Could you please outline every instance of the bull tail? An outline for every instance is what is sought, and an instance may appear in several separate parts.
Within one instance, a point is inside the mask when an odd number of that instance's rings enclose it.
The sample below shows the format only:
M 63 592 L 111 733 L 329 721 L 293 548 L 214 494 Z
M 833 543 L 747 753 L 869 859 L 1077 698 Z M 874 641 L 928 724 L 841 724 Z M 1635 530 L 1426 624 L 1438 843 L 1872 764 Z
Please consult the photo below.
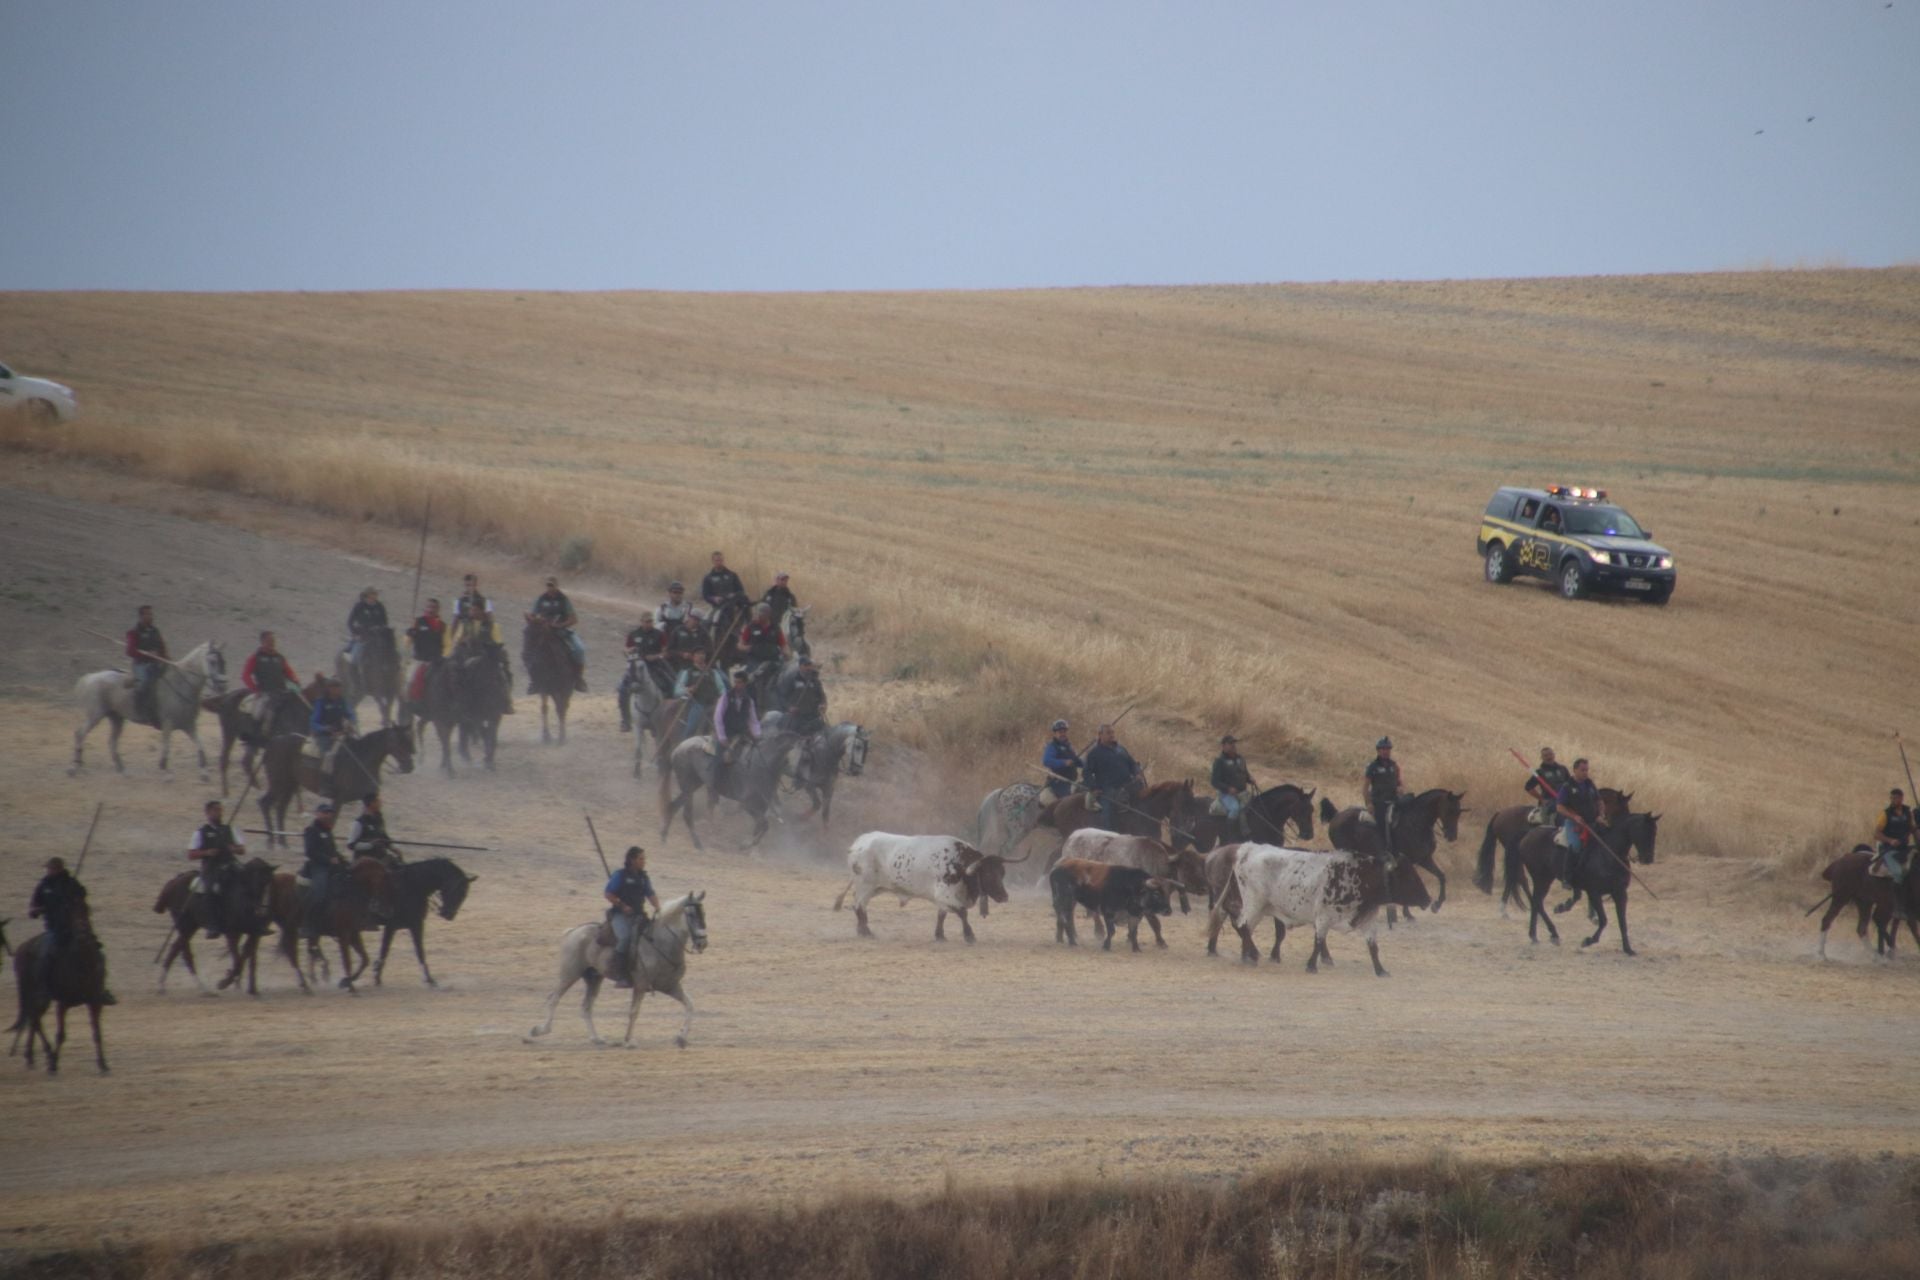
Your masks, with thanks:
M 836 898 L 833 905 L 833 910 L 837 912 L 843 908 L 844 901 L 855 885 L 855 879 L 851 876 L 847 884 Z
M 1485 894 L 1491 894 L 1493 881 L 1494 859 L 1497 842 L 1494 830 L 1495 818 L 1489 819 L 1481 847 L 1478 852 L 1475 872 L 1473 882 Z
M 1803 912 L 1804 916 L 1810 916 L 1829 903 L 1834 898 L 1834 894 L 1831 892 Z

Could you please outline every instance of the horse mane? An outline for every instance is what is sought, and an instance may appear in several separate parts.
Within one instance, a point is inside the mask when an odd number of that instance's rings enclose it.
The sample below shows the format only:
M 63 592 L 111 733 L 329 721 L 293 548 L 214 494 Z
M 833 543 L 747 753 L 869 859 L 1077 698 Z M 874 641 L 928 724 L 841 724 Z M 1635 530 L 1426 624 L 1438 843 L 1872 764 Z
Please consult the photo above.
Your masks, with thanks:
M 691 891 L 681 897 L 664 902 L 655 920 L 666 923 L 677 923 L 684 915 L 687 908 L 694 900 L 694 892 Z

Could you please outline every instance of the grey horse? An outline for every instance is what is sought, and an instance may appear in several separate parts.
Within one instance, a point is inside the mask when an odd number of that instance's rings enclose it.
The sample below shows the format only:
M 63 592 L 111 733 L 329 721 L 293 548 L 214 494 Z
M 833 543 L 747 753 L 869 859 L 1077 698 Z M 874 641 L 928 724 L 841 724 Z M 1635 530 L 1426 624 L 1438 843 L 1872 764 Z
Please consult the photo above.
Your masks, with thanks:
M 798 734 L 765 735 L 760 743 L 742 752 L 722 777 L 718 795 L 709 799 L 729 798 L 738 801 L 754 820 L 755 826 L 748 848 L 755 848 L 767 832 L 781 777 L 788 771 L 787 759 L 803 741 Z M 660 781 L 660 804 L 663 815 L 661 839 L 665 840 L 676 812 L 681 812 L 696 849 L 703 848 L 694 825 L 692 796 L 708 785 L 715 744 L 711 736 L 689 738 L 673 749 L 668 767 Z
M 703 952 L 708 944 L 704 911 L 704 891 L 695 891 L 665 904 L 647 932 L 634 939 L 635 972 L 624 1045 L 631 1049 L 633 1031 L 643 996 L 653 991 L 672 997 L 684 1006 L 685 1014 L 674 1044 L 686 1048 L 694 1010 L 683 988 L 687 949 Z M 546 1000 L 544 1021 L 531 1029 L 528 1041 L 550 1033 L 559 1000 L 576 981 L 586 979 L 582 1013 L 594 1045 L 607 1045 L 593 1024 L 592 1009 L 601 985 L 615 963 L 611 930 L 602 921 L 573 927 L 561 939 L 558 983 Z
M 1047 793 L 1043 787 L 1027 782 L 1017 782 L 988 793 L 981 804 L 976 823 L 974 845 L 985 852 L 1009 856 L 1039 824 Z
M 207 755 L 197 733 L 197 719 L 205 689 L 217 695 L 226 691 L 225 655 L 217 643 L 209 639 L 166 667 L 154 684 L 154 701 L 162 734 L 160 769 L 167 770 L 173 732 L 184 732 L 193 743 L 203 776 L 208 768 Z M 109 749 L 116 770 L 125 772 L 117 746 L 124 724 L 134 720 L 132 678 L 120 670 L 110 669 L 84 675 L 76 682 L 74 693 L 83 719 L 74 734 L 74 754 L 71 772 L 77 772 L 83 765 L 82 750 L 84 740 L 102 718 L 110 723 Z
M 838 777 L 843 770 L 848 777 L 860 776 L 864 769 L 871 739 L 870 734 L 854 721 L 837 724 L 810 739 L 810 748 L 794 758 L 788 776 L 796 787 L 808 792 L 811 806 L 804 818 L 820 812 L 824 828 L 830 820 L 832 800 Z M 786 730 L 786 712 L 774 711 L 763 716 L 763 731 L 770 734 Z

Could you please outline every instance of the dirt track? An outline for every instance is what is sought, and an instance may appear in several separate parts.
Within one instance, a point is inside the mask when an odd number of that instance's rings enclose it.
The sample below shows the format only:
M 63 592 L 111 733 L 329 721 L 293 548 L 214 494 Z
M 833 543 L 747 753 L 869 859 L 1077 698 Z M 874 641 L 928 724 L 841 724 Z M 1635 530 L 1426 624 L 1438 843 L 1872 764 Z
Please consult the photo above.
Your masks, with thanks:
M 1335 970 L 1309 978 L 1297 941 L 1278 970 L 1204 957 L 1199 915 L 1172 920 L 1166 954 L 1057 950 L 1044 903 L 1027 888 L 980 926 L 980 945 L 932 944 L 930 909 L 876 907 L 873 943 L 829 907 L 842 881 L 834 851 L 864 826 L 906 826 L 925 800 L 900 761 L 845 784 L 833 835 L 757 861 L 726 849 L 745 827 L 725 812 L 703 856 L 678 833 L 661 848 L 651 791 L 632 782 L 608 694 L 616 615 L 589 607 L 594 686 L 566 747 L 542 747 L 526 700 L 506 732 L 497 775 L 397 777 L 387 789 L 393 827 L 498 848 L 461 860 L 481 877 L 460 920 L 428 931 L 440 991 L 422 988 L 410 956 L 395 955 L 384 990 L 300 998 L 280 962 L 264 967 L 264 999 L 152 993 L 153 890 L 178 867 L 205 788 L 177 747 L 172 778 L 156 775 L 154 734 L 129 730 L 126 779 L 113 777 L 98 735 L 83 774 L 68 778 L 71 679 L 110 657 L 76 629 L 120 632 L 131 597 L 153 598 L 176 649 L 215 634 L 238 659 L 261 620 L 271 620 L 301 674 L 329 651 L 356 589 L 370 581 L 403 608 L 412 575 L 345 554 L 170 516 L 9 488 L 0 499 L 0 884 L 16 916 L 47 852 L 70 852 L 96 799 L 109 803 L 87 876 L 123 1003 L 107 1019 L 112 1076 L 96 1078 L 81 1045 L 59 1078 L 0 1071 L 0 1244 L 19 1247 L 190 1230 L 229 1235 L 419 1217 L 672 1208 L 734 1198 L 808 1197 L 849 1185 L 913 1191 L 943 1178 L 1003 1181 L 1049 1171 L 1215 1173 L 1311 1152 L 1532 1154 L 1623 1148 L 1650 1155 L 1762 1150 L 1912 1150 L 1920 1146 L 1920 1103 L 1891 1088 L 1893 1066 L 1918 1050 L 1910 957 L 1892 972 L 1863 962 L 1849 939 L 1828 966 L 1813 960 L 1813 924 L 1741 888 L 1746 864 L 1680 859 L 1649 869 L 1661 901 L 1632 900 L 1636 960 L 1604 945 L 1538 949 L 1466 884 L 1465 832 L 1447 910 L 1383 939 L 1391 980 L 1374 980 L 1356 939 L 1334 938 Z M 610 844 L 648 843 L 663 894 L 705 887 L 715 945 L 692 963 L 693 1048 L 675 1052 L 665 1010 L 643 1012 L 637 1053 L 592 1051 L 570 1000 L 548 1043 L 528 1045 L 560 930 L 595 914 L 599 879 L 578 815 L 592 808 Z M 475 557 L 496 596 L 531 597 L 533 576 Z M 457 581 L 458 564 L 432 562 L 429 587 Z

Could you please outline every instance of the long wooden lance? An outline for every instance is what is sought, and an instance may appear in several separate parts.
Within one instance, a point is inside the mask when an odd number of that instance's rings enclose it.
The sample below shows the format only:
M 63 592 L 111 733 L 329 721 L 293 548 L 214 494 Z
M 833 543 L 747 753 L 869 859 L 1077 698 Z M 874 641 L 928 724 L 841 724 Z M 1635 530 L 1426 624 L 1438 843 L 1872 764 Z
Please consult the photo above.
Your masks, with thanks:
M 429 489 L 423 516 L 422 528 L 416 564 L 416 572 L 413 585 L 413 593 L 409 611 L 409 617 L 417 616 L 418 596 L 423 572 L 425 551 L 430 523 L 432 493 Z
M 83 842 L 83 846 L 75 865 L 74 873 L 76 877 L 83 866 L 102 812 L 104 807 L 104 802 L 97 802 L 96 807 Z
M 590 814 L 583 811 L 595 849 L 610 880 L 612 873 Z
M 1571 818 L 1587 836 L 1592 838 L 1604 850 L 1629 874 L 1630 878 L 1641 885 L 1651 898 L 1658 900 L 1658 896 L 1651 886 L 1634 871 L 1630 863 L 1619 855 L 1604 838 L 1575 813 Z M 1509 751 L 1523 767 L 1527 767 L 1531 775 L 1541 783 L 1543 790 L 1551 793 L 1553 789 L 1536 767 L 1530 765 L 1524 756 L 1516 749 L 1509 747 Z

